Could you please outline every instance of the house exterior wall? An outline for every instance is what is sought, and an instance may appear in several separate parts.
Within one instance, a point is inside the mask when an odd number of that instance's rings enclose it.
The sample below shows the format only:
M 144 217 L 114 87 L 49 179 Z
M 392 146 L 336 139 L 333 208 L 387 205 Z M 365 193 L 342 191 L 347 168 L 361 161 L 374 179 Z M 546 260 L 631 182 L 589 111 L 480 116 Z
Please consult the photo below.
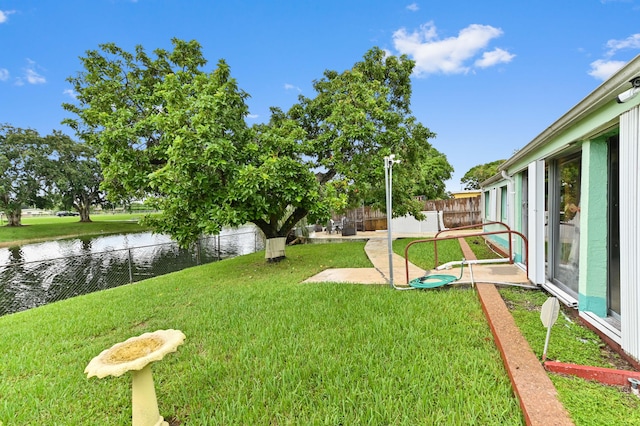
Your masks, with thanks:
M 608 147 L 606 139 L 602 138 L 594 140 L 586 141 L 582 143 L 582 154 L 581 207 L 582 211 L 580 229 L 580 262 L 581 272 L 579 276 L 579 310 L 591 312 L 598 316 L 603 318 L 607 316 L 607 286 L 602 284 L 607 282 L 607 210 L 607 191 Z
M 526 235 L 529 242 L 528 253 L 524 253 L 524 245 L 514 240 L 515 262 L 525 263 L 530 281 L 548 290 L 566 304 L 576 308 L 581 316 L 617 343 L 636 360 L 640 359 L 640 244 L 640 95 L 625 103 L 616 102 L 616 95 L 630 88 L 629 78 L 640 77 L 640 55 L 503 164 L 499 174 L 481 184 L 484 197 L 490 196 L 490 202 L 482 203 L 484 221 L 505 219 L 509 227 Z M 579 201 L 580 215 L 573 228 L 569 228 L 566 211 L 557 212 L 566 202 L 567 194 L 555 186 L 563 183 L 564 176 L 560 176 L 561 164 L 579 156 Z M 558 280 L 558 257 L 569 232 L 579 235 L 579 260 L 576 271 L 578 278 L 577 287 L 567 288 Z M 619 179 L 620 183 L 619 221 L 620 235 L 609 235 L 612 210 L 609 205 L 610 195 L 610 162 L 609 151 L 610 141 L 619 137 L 620 143 Z M 609 245 L 614 237 L 620 239 L 620 313 L 611 311 Z M 501 212 L 500 195 L 506 185 L 508 195 L 508 213 Z M 492 237 L 493 242 L 506 249 L 508 241 Z M 496 230 L 496 225 L 486 227 L 487 231 Z

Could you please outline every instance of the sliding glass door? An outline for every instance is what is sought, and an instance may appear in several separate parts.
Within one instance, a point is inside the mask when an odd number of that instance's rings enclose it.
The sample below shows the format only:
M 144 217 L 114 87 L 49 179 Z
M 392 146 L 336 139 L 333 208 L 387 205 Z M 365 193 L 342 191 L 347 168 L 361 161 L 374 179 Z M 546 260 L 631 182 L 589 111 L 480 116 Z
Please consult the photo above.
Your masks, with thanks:
M 550 244 L 548 246 L 548 257 L 551 261 L 550 268 L 550 276 L 553 283 L 571 295 L 577 298 L 578 292 L 579 266 L 580 230 L 580 215 L 581 154 L 574 155 L 556 160 L 551 162 L 548 176 L 549 192 L 549 207 L 548 220 Z
M 608 193 L 608 283 L 608 314 L 620 319 L 620 217 L 619 202 L 620 194 L 619 185 L 620 181 L 619 172 L 619 136 L 609 139 L 609 165 L 608 176 L 609 180 Z

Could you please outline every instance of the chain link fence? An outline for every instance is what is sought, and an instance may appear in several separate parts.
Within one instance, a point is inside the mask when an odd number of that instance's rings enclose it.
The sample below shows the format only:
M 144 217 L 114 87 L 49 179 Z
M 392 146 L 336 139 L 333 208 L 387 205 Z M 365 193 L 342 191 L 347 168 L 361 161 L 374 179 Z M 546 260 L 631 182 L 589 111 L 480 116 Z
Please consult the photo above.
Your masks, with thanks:
M 195 266 L 213 262 L 226 258 L 254 252 L 264 249 L 264 239 L 258 231 L 202 238 L 189 249 L 182 249 L 175 243 L 169 243 L 107 251 L 39 261 L 14 263 L 0 266 L 0 316 L 28 309 L 80 295 L 116 287 Z

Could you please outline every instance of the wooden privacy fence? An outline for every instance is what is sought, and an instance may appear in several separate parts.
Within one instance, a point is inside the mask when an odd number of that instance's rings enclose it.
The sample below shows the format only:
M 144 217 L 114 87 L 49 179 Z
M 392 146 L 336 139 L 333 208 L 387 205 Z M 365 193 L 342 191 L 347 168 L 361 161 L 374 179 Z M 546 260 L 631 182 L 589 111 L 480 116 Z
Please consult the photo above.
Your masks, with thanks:
M 424 211 L 442 211 L 444 226 L 448 228 L 455 228 L 455 227 L 481 224 L 480 196 L 473 197 L 441 200 L 430 200 L 424 201 Z M 355 223 L 357 231 L 366 231 L 385 230 L 387 226 L 385 213 L 366 206 L 350 210 L 341 215 L 334 215 L 333 220 L 339 223 L 344 217 Z
M 449 199 L 443 200 L 431 200 L 425 201 L 425 211 L 442 211 L 444 224 L 446 228 L 455 228 L 455 227 L 481 224 L 482 222 L 480 203 L 481 196 Z
M 387 230 L 386 215 L 385 213 L 367 206 L 362 207 L 350 210 L 342 214 L 333 214 L 332 218 L 335 223 L 341 223 L 343 218 L 348 219 L 351 223 L 355 223 L 356 229 L 358 231 L 364 231 Z

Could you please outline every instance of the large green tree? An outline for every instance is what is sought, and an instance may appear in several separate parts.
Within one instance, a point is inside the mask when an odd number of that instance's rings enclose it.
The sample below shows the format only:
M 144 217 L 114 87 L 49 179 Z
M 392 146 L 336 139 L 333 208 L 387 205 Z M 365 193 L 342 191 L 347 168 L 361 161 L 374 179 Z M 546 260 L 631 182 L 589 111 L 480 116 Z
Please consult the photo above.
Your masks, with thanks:
M 247 94 L 239 89 L 226 63 L 220 60 L 214 72 L 206 73 L 200 69 L 205 63 L 198 44 L 173 39 L 173 52 L 155 50 L 153 59 L 139 46 L 132 55 L 112 44 L 102 45 L 100 51 L 91 51 L 82 59 L 85 70 L 69 80 L 78 94 L 78 103 L 63 105 L 77 117 L 66 120 L 84 140 L 97 148 L 104 174 L 103 187 L 113 199 L 126 196 L 148 197 L 163 213 L 149 220 L 157 231 L 169 233 L 182 245 L 190 244 L 203 233 L 216 233 L 224 226 L 254 222 L 267 236 L 267 259 L 284 256 L 284 240 L 289 231 L 304 217 L 313 221 L 327 218 L 331 210 L 338 210 L 367 200 L 383 205 L 383 156 L 394 153 L 405 162 L 394 175 L 394 209 L 397 214 L 419 213 L 419 204 L 412 198 L 417 188 L 437 191 L 442 182 L 415 182 L 422 165 L 434 158 L 444 165 L 436 176 L 450 177 L 450 165 L 427 141 L 434 135 L 410 115 L 410 77 L 414 63 L 405 57 L 386 56 L 380 49 L 374 48 L 352 68 L 344 72 L 326 71 L 323 78 L 314 83 L 315 98 L 302 97 L 287 113 L 273 107 L 270 122 L 249 127 L 245 124 Z
M 0 209 L 7 217 L 9 226 L 21 226 L 22 206 L 31 206 L 44 207 L 49 203 L 44 190 L 44 183 L 49 165 L 49 158 L 50 150 L 44 139 L 35 130 L 15 128 L 9 125 L 0 125 Z
M 95 149 L 87 144 L 76 142 L 68 136 L 58 131 L 54 131 L 52 135 L 48 135 L 45 139 L 50 149 L 51 168 L 47 175 L 50 192 L 57 195 L 60 203 L 66 208 L 72 208 L 78 211 L 81 222 L 91 222 L 90 215 L 90 207 L 101 204 L 104 200 L 104 192 L 99 188 L 102 181 L 102 172 L 99 163 L 96 158 Z
M 104 181 L 102 185 L 111 201 L 126 202 L 132 199 L 142 199 L 156 192 L 151 189 L 149 175 L 167 164 L 167 154 L 174 141 L 159 129 L 156 120 L 158 115 L 165 114 L 165 104 L 173 100 L 162 99 L 159 86 L 169 76 L 180 76 L 179 85 L 187 86 L 198 76 L 203 77 L 200 69 L 206 62 L 201 53 L 200 45 L 196 41 L 188 42 L 174 39 L 172 53 L 162 49 L 155 50 L 152 58 L 138 45 L 133 53 L 128 52 L 111 43 L 100 45 L 100 50 L 86 51 L 86 56 L 80 58 L 84 69 L 75 76 L 68 78 L 76 93 L 77 103 L 64 103 L 62 107 L 76 115 L 63 121 L 74 129 L 81 140 L 96 148 L 98 159 L 102 167 Z M 193 96 L 185 91 L 184 96 Z
M 502 159 L 503 160 L 498 160 L 488 163 L 477 165 L 468 170 L 462 178 L 461 183 L 465 185 L 464 190 L 474 190 L 479 189 L 482 182 L 493 176 L 498 172 L 498 167 L 506 160 Z
M 339 195 L 343 195 L 344 207 L 356 207 L 363 202 L 381 208 L 385 206 L 383 157 L 393 153 L 403 162 L 394 168 L 394 215 L 412 214 L 419 217 L 422 204 L 415 200 L 415 195 L 425 195 L 431 198 L 444 196 L 444 181 L 450 178 L 453 169 L 444 155 L 436 150 L 428 141 L 436 135 L 411 116 L 411 74 L 415 63 L 405 56 L 389 56 L 379 48 L 373 48 L 365 54 L 364 59 L 345 72 L 325 71 L 323 78 L 314 82 L 315 98 L 301 96 L 298 103 L 289 110 L 288 117 L 295 121 L 304 133 L 300 140 L 301 151 L 317 171 L 321 183 L 342 183 L 334 187 Z

